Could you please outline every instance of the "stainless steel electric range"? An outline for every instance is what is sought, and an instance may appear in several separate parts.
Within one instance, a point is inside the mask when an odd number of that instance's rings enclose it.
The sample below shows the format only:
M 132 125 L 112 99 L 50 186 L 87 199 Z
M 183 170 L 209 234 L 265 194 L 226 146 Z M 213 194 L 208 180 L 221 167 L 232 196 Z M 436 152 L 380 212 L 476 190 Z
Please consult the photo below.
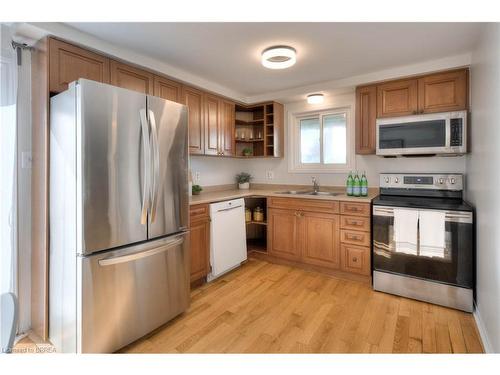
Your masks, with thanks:
M 376 290 L 471 312 L 473 308 L 475 279 L 474 274 L 475 265 L 473 213 L 473 208 L 463 200 L 463 174 L 380 174 L 380 195 L 374 199 L 372 207 L 373 218 L 372 223 L 372 250 L 373 288 Z

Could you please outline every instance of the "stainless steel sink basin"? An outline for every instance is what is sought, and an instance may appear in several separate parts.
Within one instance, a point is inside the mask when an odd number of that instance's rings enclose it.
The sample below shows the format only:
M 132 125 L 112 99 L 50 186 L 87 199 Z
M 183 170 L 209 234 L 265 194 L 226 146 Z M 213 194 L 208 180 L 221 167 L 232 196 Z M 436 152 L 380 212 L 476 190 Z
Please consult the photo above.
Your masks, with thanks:
M 299 195 L 303 195 L 322 196 L 335 196 L 340 195 L 340 193 L 332 192 L 318 191 L 320 192 L 308 191 L 297 191 L 289 190 L 291 191 L 275 192 L 278 194 L 282 194 Z

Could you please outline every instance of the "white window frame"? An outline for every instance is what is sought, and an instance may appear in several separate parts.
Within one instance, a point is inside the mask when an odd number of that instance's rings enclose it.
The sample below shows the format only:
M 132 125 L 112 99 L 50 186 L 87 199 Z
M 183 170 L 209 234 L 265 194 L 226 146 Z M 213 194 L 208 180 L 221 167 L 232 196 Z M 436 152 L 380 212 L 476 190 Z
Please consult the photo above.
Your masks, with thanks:
M 289 128 L 290 140 L 289 156 L 290 154 L 289 172 L 300 173 L 345 173 L 354 169 L 354 147 L 353 138 L 354 134 L 353 127 L 353 119 L 351 106 L 343 106 L 345 107 L 331 108 L 291 114 L 290 119 L 291 128 Z M 300 120 L 319 116 L 321 129 L 320 136 L 320 154 L 321 162 L 323 158 L 323 117 L 330 115 L 342 114 L 346 114 L 346 164 L 306 163 L 301 162 L 300 124 Z

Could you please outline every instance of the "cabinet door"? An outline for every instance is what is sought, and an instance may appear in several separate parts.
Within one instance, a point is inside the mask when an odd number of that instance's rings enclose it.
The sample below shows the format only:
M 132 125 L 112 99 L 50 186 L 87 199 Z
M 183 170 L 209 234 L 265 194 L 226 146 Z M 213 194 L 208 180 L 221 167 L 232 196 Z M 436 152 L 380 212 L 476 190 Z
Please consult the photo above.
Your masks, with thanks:
M 377 90 L 376 86 L 369 86 L 365 87 L 356 88 L 356 154 L 375 154 L 376 150 L 376 128 L 377 106 Z
M 407 80 L 401 80 L 378 85 L 377 88 L 377 117 L 383 117 L 402 116 L 416 114 L 418 109 L 418 100 L 417 95 L 418 83 L 417 79 L 409 79 Z
M 206 95 L 205 98 L 205 155 L 217 155 L 220 153 L 219 148 L 219 140 L 220 118 L 221 111 L 220 108 L 220 99 L 214 96 L 210 95 Z
M 109 59 L 103 56 L 58 40 L 49 38 L 49 91 L 55 93 L 62 92 L 68 88 L 68 84 L 80 78 L 83 78 L 105 83 L 110 83 L 110 64 Z
M 428 113 L 452 111 L 467 110 L 468 102 L 468 70 L 464 69 L 455 71 L 434 74 L 423 77 L 418 80 L 418 93 L 419 109 L 420 113 Z
M 339 215 L 335 215 L 307 212 L 300 212 L 298 235 L 302 250 L 302 260 L 307 263 L 337 269 L 340 265 L 340 258 Z
M 147 94 L 153 95 L 154 87 L 154 75 L 151 73 L 141 69 L 125 64 L 112 60 L 111 63 L 111 84 L 115 86 L 124 88 Z
M 281 258 L 292 260 L 300 260 L 300 251 L 297 239 L 297 212 L 294 210 L 270 209 L 268 211 L 268 248 L 269 254 Z
M 356 273 L 364 275 L 370 275 L 370 247 L 364 247 L 347 244 L 341 244 L 341 267 L 343 271 Z
M 235 103 L 223 100 L 221 106 L 221 115 L 220 138 L 220 150 L 224 156 L 233 156 L 235 147 Z
M 190 87 L 183 86 L 182 91 L 183 92 L 182 97 L 184 104 L 188 106 L 189 130 L 189 148 L 190 154 L 204 154 L 204 106 L 203 93 L 200 91 Z
M 210 223 L 207 217 L 200 220 L 196 220 L 191 223 L 190 230 L 190 238 L 191 260 L 190 259 L 191 269 L 190 275 L 191 282 L 198 280 L 206 276 L 209 271 L 209 254 L 210 232 Z
M 181 89 L 182 87 L 180 83 L 166 79 L 166 78 L 158 76 L 154 76 L 154 95 L 162 98 L 168 100 L 183 104 L 182 103 L 182 96 Z

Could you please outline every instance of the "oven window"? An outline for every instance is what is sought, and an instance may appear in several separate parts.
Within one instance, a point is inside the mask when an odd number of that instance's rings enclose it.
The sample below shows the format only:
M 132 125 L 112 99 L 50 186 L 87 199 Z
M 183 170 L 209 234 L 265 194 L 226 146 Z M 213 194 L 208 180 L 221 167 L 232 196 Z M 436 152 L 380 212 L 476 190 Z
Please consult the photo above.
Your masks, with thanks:
M 385 149 L 412 148 L 443 147 L 446 145 L 446 120 L 441 120 L 423 121 L 408 123 L 384 125 L 379 125 L 379 149 Z
M 446 222 L 445 227 L 445 250 L 442 258 L 413 255 L 396 252 L 393 238 L 394 220 L 393 216 L 381 216 L 373 215 L 373 268 L 377 270 L 400 274 L 466 287 L 473 287 L 473 250 L 472 225 L 464 223 Z

